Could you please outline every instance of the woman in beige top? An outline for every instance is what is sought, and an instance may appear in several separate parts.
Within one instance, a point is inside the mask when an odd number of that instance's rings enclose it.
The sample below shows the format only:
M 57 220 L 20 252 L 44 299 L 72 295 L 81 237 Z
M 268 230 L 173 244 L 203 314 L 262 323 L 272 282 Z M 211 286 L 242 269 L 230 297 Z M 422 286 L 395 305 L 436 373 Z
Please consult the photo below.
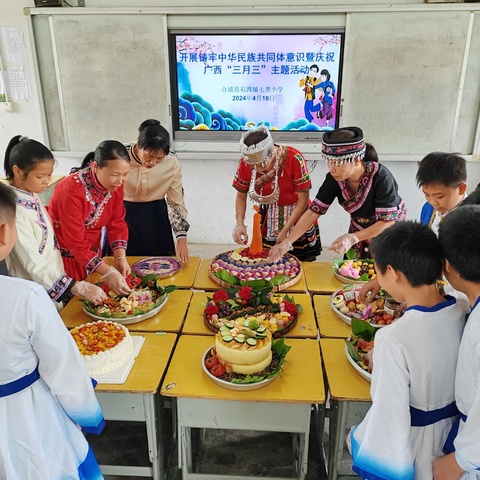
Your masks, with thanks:
M 131 162 L 131 167 L 128 179 L 125 184 L 124 199 L 126 214 L 125 218 L 129 231 L 127 255 L 136 256 L 171 256 L 176 255 L 182 263 L 188 262 L 187 232 L 189 228 L 184 200 L 181 165 L 175 154 L 170 151 L 170 135 L 158 120 L 146 120 L 139 126 L 139 135 L 136 143 L 127 147 Z M 173 239 L 172 229 L 176 239 L 176 246 Z

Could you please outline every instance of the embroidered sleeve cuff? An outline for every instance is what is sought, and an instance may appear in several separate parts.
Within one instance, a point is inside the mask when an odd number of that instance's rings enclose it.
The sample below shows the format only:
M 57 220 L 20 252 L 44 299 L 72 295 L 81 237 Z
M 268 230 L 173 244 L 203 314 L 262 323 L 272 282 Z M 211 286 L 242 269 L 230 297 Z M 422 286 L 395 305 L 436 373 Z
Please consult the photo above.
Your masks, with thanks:
M 66 299 L 71 289 L 75 282 L 75 280 L 65 275 L 61 275 L 63 276 L 59 277 L 53 286 L 47 292 L 51 299 L 56 302 L 60 302 Z
M 87 276 L 93 273 L 97 268 L 100 264 L 104 263 L 102 259 L 100 257 L 96 256 L 89 261 L 85 268 L 86 272 L 86 276 Z
M 113 252 L 116 248 L 117 249 L 121 248 L 126 250 L 127 248 L 127 243 L 129 243 L 125 240 L 116 240 L 112 242 L 111 241 L 110 246 L 110 247 Z

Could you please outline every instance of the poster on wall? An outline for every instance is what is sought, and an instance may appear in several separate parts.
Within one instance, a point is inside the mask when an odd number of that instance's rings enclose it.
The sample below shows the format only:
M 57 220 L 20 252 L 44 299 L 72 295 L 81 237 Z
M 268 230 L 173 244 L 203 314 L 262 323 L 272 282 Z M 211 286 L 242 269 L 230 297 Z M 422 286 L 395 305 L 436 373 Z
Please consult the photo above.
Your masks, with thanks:
M 173 69 L 176 74 L 173 84 L 175 131 L 221 131 L 244 130 L 262 123 L 272 130 L 285 131 L 324 131 L 336 128 L 338 124 L 343 34 L 324 33 L 282 34 L 207 34 L 175 33 L 170 37 L 175 49 L 175 64 Z

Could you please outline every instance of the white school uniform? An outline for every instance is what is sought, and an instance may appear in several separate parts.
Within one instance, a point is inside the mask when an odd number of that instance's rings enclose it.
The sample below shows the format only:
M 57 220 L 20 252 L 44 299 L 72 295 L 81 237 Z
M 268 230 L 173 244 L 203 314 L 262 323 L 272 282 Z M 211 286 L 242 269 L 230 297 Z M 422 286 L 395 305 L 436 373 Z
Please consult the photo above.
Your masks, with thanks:
M 373 369 L 371 390 L 372 406 L 363 421 L 353 429 L 351 439 L 354 470 L 366 479 L 411 480 L 429 480 L 433 478 L 432 461 L 442 455 L 442 449 L 453 422 L 453 418 L 445 418 L 431 425 L 411 427 L 410 407 L 426 412 L 444 408 L 455 401 L 454 388 L 458 350 L 468 308 L 465 302 L 448 297 L 445 301 L 431 308 L 419 307 L 410 307 L 401 318 L 389 326 L 381 329 L 376 333 L 373 357 Z
M 38 366 L 40 378 L 23 390 L 0 397 L 0 478 L 4 480 L 20 480 L 33 479 L 50 480 L 87 478 L 91 480 L 102 478 L 88 444 L 79 426 L 92 430 L 102 428 L 104 422 L 101 410 L 95 396 L 91 381 L 75 342 L 64 325 L 53 304 L 42 287 L 30 281 L 8 277 L 0 277 L 0 301 L 2 312 L 0 316 L 0 390 L 31 373 Z M 99 473 L 89 476 L 80 476 L 79 470 L 85 467 L 87 462 L 93 462 Z
M 480 296 L 473 307 L 466 324 L 460 347 L 459 353 L 455 386 L 457 407 L 463 415 L 467 416 L 466 421 L 461 420 L 458 434 L 454 442 L 456 459 L 460 467 L 466 471 L 461 480 L 480 480 Z

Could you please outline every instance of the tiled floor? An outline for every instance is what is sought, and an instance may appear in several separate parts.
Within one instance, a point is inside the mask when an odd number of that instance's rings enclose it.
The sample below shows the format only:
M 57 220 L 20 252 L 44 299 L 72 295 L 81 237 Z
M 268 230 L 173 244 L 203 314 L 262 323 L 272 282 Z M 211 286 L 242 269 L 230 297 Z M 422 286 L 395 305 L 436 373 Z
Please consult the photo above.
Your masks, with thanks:
M 292 476 L 292 439 L 289 433 L 279 433 L 240 431 L 208 430 L 201 442 L 199 432 L 194 432 L 194 469 L 207 475 L 232 474 L 256 477 L 273 476 L 288 478 Z M 143 424 L 120 422 L 107 422 L 106 430 L 98 439 L 92 440 L 92 447 L 101 463 L 147 465 L 145 431 Z M 325 478 L 325 471 L 322 444 L 326 446 L 327 434 L 320 443 L 312 420 L 309 447 L 308 471 L 305 480 L 321 480 Z M 167 435 L 165 444 L 166 480 L 181 480 L 181 472 L 177 467 L 177 457 L 176 442 L 171 435 Z M 211 258 L 219 253 L 237 248 L 235 244 L 224 245 L 204 244 L 189 244 L 189 252 L 191 256 L 198 256 L 202 258 Z M 330 261 L 337 255 L 325 249 L 316 261 Z M 139 480 L 144 477 L 104 476 L 106 480 Z

